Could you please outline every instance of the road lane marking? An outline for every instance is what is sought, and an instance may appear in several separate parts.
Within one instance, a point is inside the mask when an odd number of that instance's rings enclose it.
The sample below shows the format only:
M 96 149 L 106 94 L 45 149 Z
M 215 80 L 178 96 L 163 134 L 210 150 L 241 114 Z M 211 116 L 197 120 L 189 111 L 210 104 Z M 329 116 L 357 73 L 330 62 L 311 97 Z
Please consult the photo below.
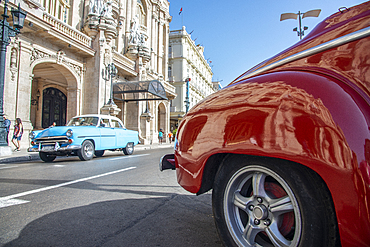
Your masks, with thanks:
M 127 168 L 126 168 L 110 172 L 93 176 L 80 179 L 55 185 L 37 189 L 29 191 L 19 193 L 12 195 L 11 195 L 4 197 L 0 197 L 0 208 L 4 207 L 11 206 L 11 201 L 15 198 L 37 193 L 57 188 L 77 183 L 82 182 L 93 179 L 118 173 L 134 169 L 137 167 L 129 167 Z M 22 203 L 28 202 L 30 201 L 25 201 Z M 18 201 L 22 201 L 24 200 L 20 200 Z M 15 205 L 17 204 L 12 204 Z
M 17 205 L 25 203 L 28 203 L 29 201 L 18 199 L 13 199 L 3 200 L 1 197 L 0 200 L 0 208 L 11 206 Z
M 52 165 L 55 167 L 65 167 L 65 165 Z
M 18 167 L 19 166 L 10 166 L 6 167 L 0 167 L 0 169 L 6 169 Z
M 126 156 L 114 158 L 108 159 L 111 160 L 115 160 L 122 159 L 133 158 L 142 156 L 146 156 L 150 154 L 140 154 L 142 155 L 138 155 Z

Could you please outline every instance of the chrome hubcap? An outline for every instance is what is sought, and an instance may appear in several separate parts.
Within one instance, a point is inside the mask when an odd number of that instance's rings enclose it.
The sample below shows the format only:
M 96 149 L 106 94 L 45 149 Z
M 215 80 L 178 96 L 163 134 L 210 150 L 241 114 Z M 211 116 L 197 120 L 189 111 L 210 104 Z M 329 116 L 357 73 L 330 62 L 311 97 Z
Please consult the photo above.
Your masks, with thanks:
M 236 172 L 227 185 L 224 196 L 224 212 L 228 229 L 236 243 L 240 246 L 298 246 L 302 230 L 301 225 L 301 217 L 298 203 L 292 191 L 286 182 L 277 174 L 271 170 L 262 166 L 247 166 Z
M 86 155 L 88 156 L 92 156 L 93 154 L 93 147 L 90 145 L 86 145 L 84 150 Z

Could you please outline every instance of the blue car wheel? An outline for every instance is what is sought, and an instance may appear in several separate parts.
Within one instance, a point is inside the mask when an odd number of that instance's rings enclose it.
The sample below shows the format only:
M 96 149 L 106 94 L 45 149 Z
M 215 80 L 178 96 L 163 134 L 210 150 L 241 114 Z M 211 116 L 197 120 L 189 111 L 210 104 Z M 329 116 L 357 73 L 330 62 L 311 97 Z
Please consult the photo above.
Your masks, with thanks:
M 124 149 L 123 148 L 123 152 L 125 155 L 129 155 L 133 154 L 134 150 L 134 144 L 132 143 L 128 143 Z
M 56 157 L 56 155 L 51 155 L 47 153 L 43 152 L 39 152 L 39 155 L 40 159 L 44 161 L 45 162 L 52 162 Z
M 93 158 L 94 152 L 94 146 L 92 142 L 88 140 L 85 140 L 82 144 L 82 146 L 80 150 L 78 150 L 77 154 L 81 161 L 85 161 L 90 160 Z

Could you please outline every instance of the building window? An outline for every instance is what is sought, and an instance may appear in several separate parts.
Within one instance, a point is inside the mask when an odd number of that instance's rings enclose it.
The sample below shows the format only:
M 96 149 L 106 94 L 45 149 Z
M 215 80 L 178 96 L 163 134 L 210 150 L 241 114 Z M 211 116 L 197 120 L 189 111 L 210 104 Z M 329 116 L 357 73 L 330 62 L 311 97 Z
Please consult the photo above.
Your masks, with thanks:
M 172 69 L 170 65 L 168 68 L 168 76 L 169 78 L 172 77 Z
M 142 25 L 146 26 L 146 22 L 145 19 L 146 15 L 145 10 L 143 4 L 141 0 L 137 0 L 137 13 L 136 13 L 138 17 L 140 25 Z
M 70 6 L 69 1 L 71 0 L 43 0 L 42 3 L 42 4 L 45 9 L 47 13 L 64 22 L 65 23 L 70 24 L 69 22 Z

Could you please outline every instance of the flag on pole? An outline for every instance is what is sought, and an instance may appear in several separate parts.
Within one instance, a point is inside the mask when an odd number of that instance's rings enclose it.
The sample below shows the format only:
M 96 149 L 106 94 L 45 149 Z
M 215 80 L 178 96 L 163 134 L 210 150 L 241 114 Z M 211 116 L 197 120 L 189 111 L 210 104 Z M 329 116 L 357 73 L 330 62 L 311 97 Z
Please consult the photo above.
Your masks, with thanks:
M 179 16 L 182 12 L 182 6 L 179 12 Z

